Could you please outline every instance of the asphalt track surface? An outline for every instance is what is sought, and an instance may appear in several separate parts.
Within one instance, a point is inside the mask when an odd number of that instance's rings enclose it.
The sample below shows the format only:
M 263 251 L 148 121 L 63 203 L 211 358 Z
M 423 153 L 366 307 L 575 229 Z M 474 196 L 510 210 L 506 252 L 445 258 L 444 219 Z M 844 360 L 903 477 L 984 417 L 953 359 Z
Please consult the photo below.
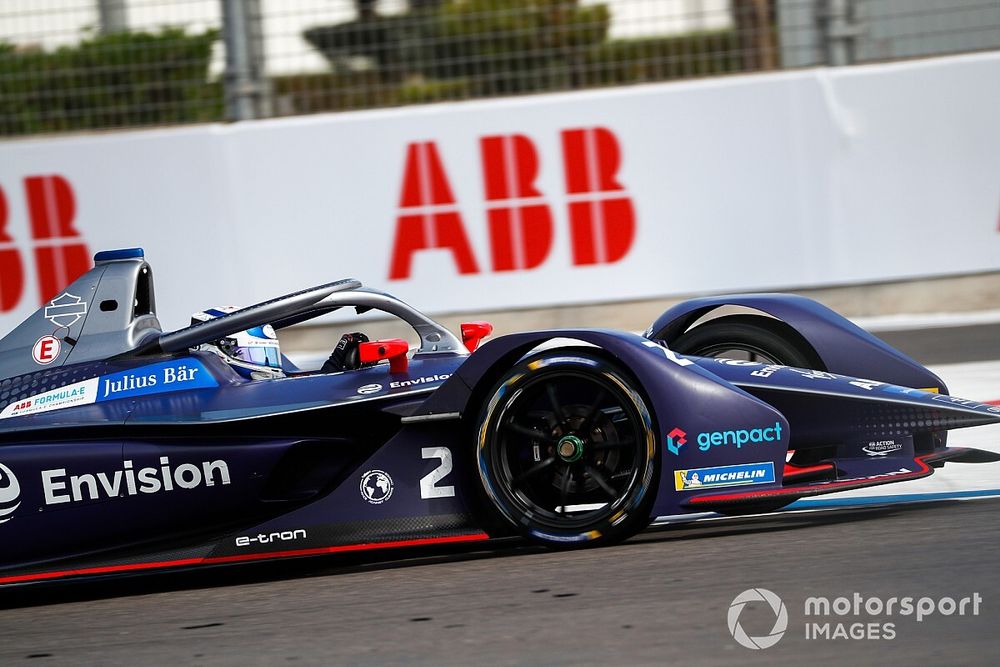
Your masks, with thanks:
M 500 543 L 334 557 L 0 591 L 0 664 L 137 665 L 184 664 L 226 665 L 335 664 L 538 664 L 555 665 L 624 664 L 769 665 L 773 664 L 996 665 L 1000 647 L 1000 498 L 791 513 L 654 528 L 616 547 L 552 553 L 512 540 Z M 806 619 L 803 605 L 809 596 L 853 598 L 856 592 L 864 599 L 982 597 L 978 615 L 933 615 L 919 622 L 911 615 L 865 614 Z M 750 588 L 766 588 L 781 597 L 789 614 L 786 633 L 774 647 L 753 651 L 736 644 L 727 626 L 727 612 L 735 596 Z M 887 622 L 895 638 L 805 638 L 807 621 L 844 625 L 848 632 L 870 622 L 885 636 Z M 738 619 L 750 636 L 767 635 L 776 617 L 763 603 L 751 603 Z M 984 353 L 965 344 L 965 360 Z
M 394 560 L 339 559 L 93 583 L 57 589 L 24 589 L 4 596 L 0 620 L 0 663 L 124 665 L 195 664 L 479 664 L 655 664 L 742 665 L 846 663 L 916 665 L 996 664 L 1000 606 L 1000 500 L 979 500 L 780 515 L 653 529 L 617 547 L 554 553 L 511 542 L 494 549 L 412 553 Z M 856 592 L 870 596 L 983 597 L 979 616 L 895 617 L 895 640 L 804 639 L 804 601 L 807 596 L 850 597 Z M 738 592 L 759 586 L 781 596 L 790 615 L 787 633 L 773 648 L 749 651 L 729 636 L 726 610 Z M 776 617 L 763 606 L 746 610 L 741 618 L 749 635 L 767 634 Z M 836 622 L 854 623 L 855 617 L 835 617 Z

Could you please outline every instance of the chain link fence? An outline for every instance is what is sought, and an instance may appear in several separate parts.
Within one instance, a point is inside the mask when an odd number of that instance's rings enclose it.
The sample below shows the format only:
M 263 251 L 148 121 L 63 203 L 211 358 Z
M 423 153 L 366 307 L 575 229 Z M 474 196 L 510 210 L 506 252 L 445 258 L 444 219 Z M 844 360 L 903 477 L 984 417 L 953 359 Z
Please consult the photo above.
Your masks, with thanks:
M 0 135 L 8 136 L 233 120 L 581 89 L 798 67 L 848 64 L 1000 48 L 1000 0 L 0 0 Z

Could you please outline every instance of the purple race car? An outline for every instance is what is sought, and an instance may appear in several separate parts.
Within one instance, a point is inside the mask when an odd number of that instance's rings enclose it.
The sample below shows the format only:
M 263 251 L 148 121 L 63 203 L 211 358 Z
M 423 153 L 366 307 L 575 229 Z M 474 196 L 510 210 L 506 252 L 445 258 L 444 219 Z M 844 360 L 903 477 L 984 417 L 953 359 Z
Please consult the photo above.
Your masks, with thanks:
M 653 518 L 709 512 L 736 514 L 775 510 L 799 498 L 923 477 L 947 461 L 988 462 L 995 454 L 946 446 L 946 430 L 1000 422 L 1000 407 L 952 397 L 939 377 L 813 300 L 785 295 L 750 295 L 696 299 L 668 309 L 643 335 L 600 329 L 541 331 L 505 335 L 479 346 L 492 327 L 471 321 L 456 335 L 396 298 L 343 279 L 246 308 L 201 311 L 188 328 L 163 333 L 156 318 L 152 274 L 140 249 L 98 253 L 94 267 L 0 341 L 0 584 L 153 569 L 198 566 L 412 545 L 473 541 L 518 534 L 546 546 L 609 544 L 640 532 Z M 345 334 L 321 369 L 299 369 L 282 354 L 275 331 L 335 311 L 379 311 L 410 325 L 411 339 L 369 340 L 361 331 Z M 721 306 L 740 306 L 745 314 L 711 317 Z

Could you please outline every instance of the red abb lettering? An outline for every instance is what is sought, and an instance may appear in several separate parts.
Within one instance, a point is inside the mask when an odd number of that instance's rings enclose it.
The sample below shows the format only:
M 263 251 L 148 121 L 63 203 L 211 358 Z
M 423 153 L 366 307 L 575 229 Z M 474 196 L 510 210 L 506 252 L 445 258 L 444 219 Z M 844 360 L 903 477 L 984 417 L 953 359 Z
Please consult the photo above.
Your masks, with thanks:
M 19 302 L 23 291 L 24 281 L 23 265 L 20 253 L 13 245 L 13 240 L 6 230 L 9 219 L 9 209 L 3 189 L 0 187 L 0 312 L 7 312 L 15 308 Z
M 523 135 L 500 135 L 481 138 L 481 153 L 487 204 L 487 213 L 494 271 L 505 271 L 535 268 L 545 260 L 551 247 L 553 235 L 552 215 L 541 194 L 533 185 L 538 173 L 538 155 L 532 142 Z
M 465 232 L 462 221 L 435 144 L 431 142 L 409 144 L 407 154 L 401 197 L 389 274 L 390 279 L 404 279 L 410 277 L 413 255 L 418 251 L 435 248 L 450 249 L 460 274 L 478 273 L 478 267 Z
M 87 247 L 73 225 L 76 209 L 73 191 L 68 181 L 60 175 L 30 176 L 24 179 L 38 277 L 41 303 L 45 303 L 90 268 L 90 255 Z
M 562 131 L 563 155 L 567 194 L 570 199 L 569 208 L 570 228 L 574 265 L 612 263 L 621 260 L 630 249 L 635 236 L 635 214 L 632 202 L 616 178 L 621 159 L 620 149 L 615 135 L 607 128 L 583 128 Z

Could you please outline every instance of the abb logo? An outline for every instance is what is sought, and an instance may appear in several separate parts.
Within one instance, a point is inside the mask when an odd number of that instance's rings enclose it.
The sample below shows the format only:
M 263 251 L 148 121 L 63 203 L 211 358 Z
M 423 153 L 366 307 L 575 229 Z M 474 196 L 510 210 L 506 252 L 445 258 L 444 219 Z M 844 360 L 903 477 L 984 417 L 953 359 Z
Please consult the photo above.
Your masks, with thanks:
M 49 301 L 62 289 L 90 268 L 90 255 L 86 245 L 73 225 L 76 209 L 75 199 L 71 185 L 64 177 L 58 175 L 28 176 L 23 181 L 32 239 L 31 248 L 33 252 L 39 289 L 40 304 Z M 0 186 L 0 313 L 11 311 L 19 305 L 23 296 L 25 281 L 25 267 L 21 253 L 7 229 L 10 211 L 4 190 Z
M 635 236 L 635 211 L 630 197 L 616 177 L 622 157 L 616 136 L 607 128 L 576 128 L 560 133 L 573 265 L 607 264 L 619 261 L 629 252 Z M 492 271 L 496 272 L 534 269 L 547 260 L 555 235 L 552 210 L 535 183 L 539 169 L 538 153 L 531 139 L 521 134 L 488 136 L 479 140 Z M 408 147 L 389 274 L 390 279 L 410 278 L 413 255 L 425 249 L 448 249 L 460 274 L 479 274 L 480 270 L 435 142 L 410 143 Z

